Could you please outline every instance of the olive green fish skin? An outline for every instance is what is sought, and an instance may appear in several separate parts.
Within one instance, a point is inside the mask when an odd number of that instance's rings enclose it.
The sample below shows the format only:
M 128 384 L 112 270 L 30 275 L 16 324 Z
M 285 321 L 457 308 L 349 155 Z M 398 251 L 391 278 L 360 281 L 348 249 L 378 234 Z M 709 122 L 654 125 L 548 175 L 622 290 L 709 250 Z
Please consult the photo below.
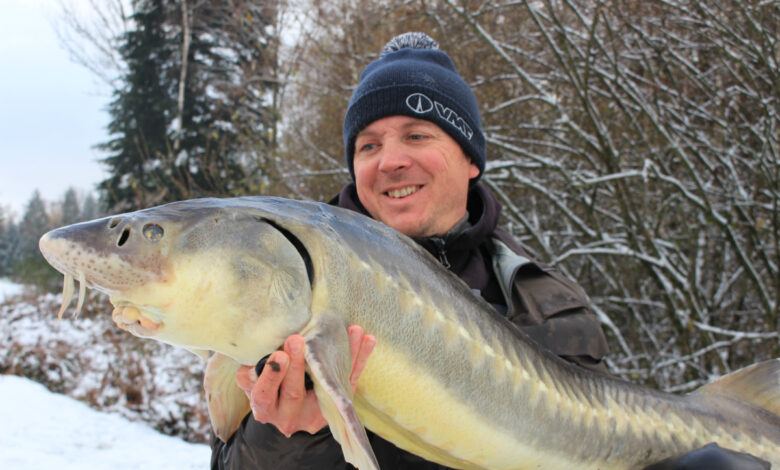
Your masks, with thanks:
M 53 266 L 122 301 L 124 292 L 184 281 L 183 259 L 201 259 L 203 272 L 223 270 L 211 288 L 229 292 L 218 299 L 225 305 L 223 315 L 204 313 L 200 323 L 226 325 L 218 332 L 189 331 L 189 322 L 168 318 L 164 306 L 149 305 L 163 325 L 153 338 L 192 349 L 217 351 L 247 365 L 276 349 L 287 335 L 305 330 L 322 314 L 337 315 L 346 325 L 358 324 L 377 338 L 377 346 L 361 379 L 354 401 L 362 422 L 371 430 L 424 458 L 457 468 L 521 469 L 526 468 L 632 469 L 685 453 L 712 442 L 730 449 L 747 452 L 780 467 L 780 418 L 773 412 L 724 393 L 696 393 L 684 396 L 663 393 L 580 369 L 540 349 L 408 238 L 361 215 L 327 205 L 276 198 L 252 197 L 185 201 L 52 231 L 41 240 L 42 251 Z M 761 383 L 769 381 L 775 397 L 780 386 L 780 359 L 760 364 Z M 54 240 L 64 240 L 81 254 L 54 253 Z M 284 273 L 267 280 L 269 271 Z M 219 257 L 205 257 L 210 252 L 221 253 Z

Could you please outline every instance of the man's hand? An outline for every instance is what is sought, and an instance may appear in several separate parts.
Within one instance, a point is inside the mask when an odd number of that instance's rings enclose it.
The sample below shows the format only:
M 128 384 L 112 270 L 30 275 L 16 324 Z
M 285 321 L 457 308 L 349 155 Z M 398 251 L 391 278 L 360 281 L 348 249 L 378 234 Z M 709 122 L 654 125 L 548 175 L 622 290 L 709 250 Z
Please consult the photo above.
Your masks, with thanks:
M 254 418 L 260 422 L 273 424 L 278 430 L 288 437 L 298 431 L 304 431 L 314 434 L 328 424 L 321 413 L 313 390 L 306 390 L 304 385 L 305 363 L 304 357 L 305 339 L 300 335 L 291 335 L 285 342 L 282 350 L 274 352 L 268 359 L 262 373 L 258 379 L 253 366 L 244 366 L 239 369 L 236 376 L 239 387 L 243 389 L 249 399 Z M 374 336 L 365 334 L 361 326 L 353 325 L 348 330 L 352 360 L 352 367 L 350 381 L 353 393 L 355 391 L 359 377 L 376 342 Z

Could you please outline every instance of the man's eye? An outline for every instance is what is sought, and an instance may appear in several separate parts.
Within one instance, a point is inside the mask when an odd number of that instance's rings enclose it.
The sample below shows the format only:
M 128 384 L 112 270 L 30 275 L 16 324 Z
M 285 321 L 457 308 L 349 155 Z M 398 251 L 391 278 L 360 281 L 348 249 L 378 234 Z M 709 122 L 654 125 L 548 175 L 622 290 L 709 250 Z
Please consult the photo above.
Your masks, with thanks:
M 358 150 L 361 152 L 369 151 L 373 150 L 376 146 L 375 144 L 371 143 L 367 144 L 365 144 L 361 146 L 360 146 Z
M 426 138 L 426 136 L 421 134 L 411 134 L 409 137 L 410 140 L 422 140 Z

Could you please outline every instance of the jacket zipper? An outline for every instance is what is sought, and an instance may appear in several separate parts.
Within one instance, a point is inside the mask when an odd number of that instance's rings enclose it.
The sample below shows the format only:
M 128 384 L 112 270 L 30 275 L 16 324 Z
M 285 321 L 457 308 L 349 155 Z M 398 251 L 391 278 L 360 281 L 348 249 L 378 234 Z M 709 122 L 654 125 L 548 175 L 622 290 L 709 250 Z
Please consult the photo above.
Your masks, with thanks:
M 442 238 L 436 237 L 432 237 L 432 240 L 436 246 L 438 258 L 439 262 L 447 269 L 451 269 L 451 264 L 447 258 L 446 249 L 446 241 Z

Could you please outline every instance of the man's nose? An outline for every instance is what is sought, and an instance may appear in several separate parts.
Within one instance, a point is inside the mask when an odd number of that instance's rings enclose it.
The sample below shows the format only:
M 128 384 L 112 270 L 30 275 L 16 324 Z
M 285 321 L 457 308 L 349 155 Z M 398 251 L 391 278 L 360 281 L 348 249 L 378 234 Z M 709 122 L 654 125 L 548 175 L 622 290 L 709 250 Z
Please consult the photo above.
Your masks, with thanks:
M 401 143 L 391 142 L 393 143 L 385 143 L 382 149 L 382 153 L 379 165 L 379 170 L 383 172 L 393 172 L 410 167 L 412 161 L 405 146 Z

